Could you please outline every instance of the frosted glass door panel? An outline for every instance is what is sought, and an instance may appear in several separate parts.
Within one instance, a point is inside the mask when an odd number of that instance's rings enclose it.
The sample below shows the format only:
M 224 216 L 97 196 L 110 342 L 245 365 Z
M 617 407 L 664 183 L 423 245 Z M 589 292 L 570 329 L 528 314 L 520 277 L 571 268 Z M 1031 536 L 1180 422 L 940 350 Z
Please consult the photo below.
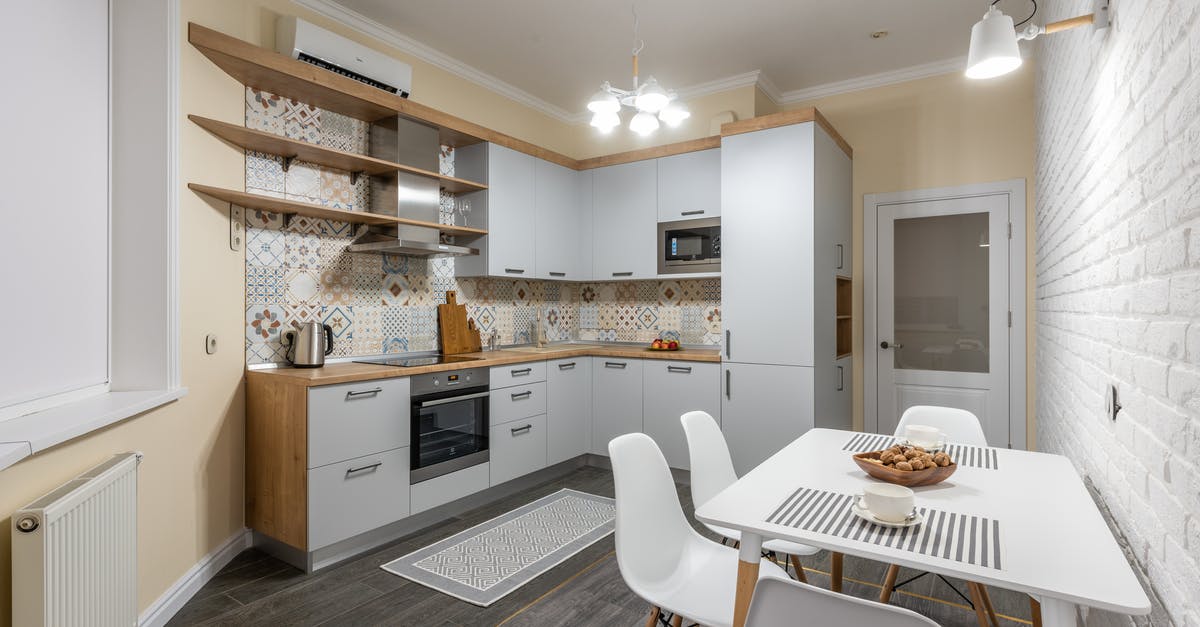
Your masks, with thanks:
M 895 347 L 893 351 L 894 367 L 899 370 L 924 370 L 984 373 L 989 372 L 989 216 L 986 212 L 897 219 L 894 223 Z

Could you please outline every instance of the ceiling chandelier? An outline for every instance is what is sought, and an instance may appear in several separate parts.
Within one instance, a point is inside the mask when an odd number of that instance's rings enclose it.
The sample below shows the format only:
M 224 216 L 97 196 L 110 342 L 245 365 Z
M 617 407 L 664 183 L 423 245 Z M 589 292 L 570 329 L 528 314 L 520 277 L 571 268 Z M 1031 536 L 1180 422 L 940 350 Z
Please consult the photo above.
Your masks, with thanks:
M 593 113 L 590 124 L 605 134 L 621 124 L 620 112 L 624 106 L 636 110 L 629 123 L 629 128 L 639 135 L 646 136 L 658 129 L 660 120 L 673 128 L 690 116 L 690 112 L 676 101 L 678 97 L 675 91 L 664 89 L 652 75 L 643 83 L 639 83 L 638 56 L 644 46 L 644 42 L 638 38 L 638 18 L 635 5 L 633 9 L 634 43 L 632 53 L 633 75 L 632 89 L 626 90 L 614 87 L 607 80 L 586 106 Z

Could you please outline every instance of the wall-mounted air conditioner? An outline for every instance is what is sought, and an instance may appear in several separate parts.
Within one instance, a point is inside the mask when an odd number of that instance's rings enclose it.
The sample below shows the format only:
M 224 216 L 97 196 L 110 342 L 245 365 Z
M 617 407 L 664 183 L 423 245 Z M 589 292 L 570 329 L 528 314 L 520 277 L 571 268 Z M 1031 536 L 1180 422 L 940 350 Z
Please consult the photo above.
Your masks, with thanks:
M 294 16 L 281 16 L 276 23 L 276 50 L 281 53 L 400 96 L 407 99 L 411 93 L 412 71 L 411 66 L 379 52 L 311 24 Z

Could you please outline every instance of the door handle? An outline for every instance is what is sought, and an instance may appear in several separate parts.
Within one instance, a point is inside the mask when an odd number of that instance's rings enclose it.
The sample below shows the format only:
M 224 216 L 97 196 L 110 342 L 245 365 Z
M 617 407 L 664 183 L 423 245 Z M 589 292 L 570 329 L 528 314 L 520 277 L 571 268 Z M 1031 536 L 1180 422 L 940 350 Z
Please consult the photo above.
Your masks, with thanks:
M 632 276 L 634 272 L 628 271 L 630 272 L 614 272 L 613 271 L 612 276 L 617 277 L 621 277 Z
M 731 351 L 730 347 L 731 343 L 731 331 L 727 329 L 725 332 L 725 350 L 726 358 L 731 358 Z
M 362 397 L 376 395 L 382 392 L 382 387 L 377 387 L 369 390 L 353 391 L 347 391 L 346 396 L 346 400 Z
M 504 271 L 510 274 L 522 274 L 526 271 L 524 269 L 514 268 L 505 268 Z
M 510 394 L 512 400 L 520 400 L 528 398 L 532 396 L 532 391 L 525 391 L 523 392 Z
M 903 344 L 889 344 L 889 342 L 885 340 L 880 343 L 880 349 L 887 349 L 891 348 L 895 349 L 899 349 L 903 348 Z
M 726 369 L 725 374 L 725 384 L 726 398 L 731 400 L 731 370 Z
M 563 272 L 559 272 L 551 271 L 550 270 L 549 275 L 553 277 L 565 277 L 567 273 Z
M 668 366 L 668 372 L 682 373 L 686 374 L 690 374 L 692 371 L 692 367 L 674 366 Z
M 627 363 L 619 362 L 605 362 L 605 367 L 608 368 L 624 369 L 627 367 Z
M 568 370 L 576 368 L 576 362 L 570 362 L 568 363 L 558 364 L 558 368 L 561 370 Z
M 701 215 L 706 212 L 703 210 L 692 210 L 686 211 L 681 212 L 680 216 Z
M 523 433 L 529 432 L 532 428 L 532 424 L 527 424 L 527 425 L 520 427 L 511 428 L 510 430 L 512 435 L 517 435 Z
M 836 391 L 844 391 L 844 370 L 843 366 L 837 366 L 838 380 Z
M 837 258 L 837 269 L 842 269 L 844 264 L 844 248 L 842 244 L 836 244 Z
M 532 368 L 524 368 L 522 369 L 514 369 L 510 370 L 510 375 L 514 377 L 521 376 L 526 376 L 532 373 Z
M 382 462 L 376 462 L 376 463 L 361 467 L 357 468 L 349 468 L 345 471 L 347 476 L 357 473 L 375 469 L 379 468 L 382 464 Z

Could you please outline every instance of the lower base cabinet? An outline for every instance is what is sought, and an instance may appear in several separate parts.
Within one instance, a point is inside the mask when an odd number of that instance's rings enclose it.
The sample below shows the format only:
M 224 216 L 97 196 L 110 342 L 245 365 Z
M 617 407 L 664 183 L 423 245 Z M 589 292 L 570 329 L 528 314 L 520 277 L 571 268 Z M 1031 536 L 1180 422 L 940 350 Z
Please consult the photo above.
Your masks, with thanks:
M 409 482 L 410 448 L 404 447 L 377 454 L 364 456 L 308 470 L 308 518 L 309 522 L 308 550 L 312 551 L 399 520 L 410 514 Z
M 547 463 L 547 439 L 546 414 L 515 420 L 491 427 L 489 439 L 490 455 L 490 485 L 494 486 L 546 467 Z
M 720 364 L 673 361 L 646 360 L 643 365 L 643 414 L 644 432 L 657 443 L 670 467 L 689 470 L 689 452 L 680 417 L 687 412 L 701 410 L 710 414 L 720 423 L 721 418 L 720 375 Z
M 547 361 L 547 465 L 553 465 L 590 452 L 592 414 L 592 359 L 587 357 Z
M 593 357 L 592 368 L 593 382 L 592 393 L 593 397 L 591 453 L 608 457 L 608 443 L 617 436 L 643 430 L 643 360 L 635 359 Z
M 721 422 L 736 472 L 739 476 L 749 471 L 783 447 L 814 427 L 814 369 L 810 367 L 723 363 L 722 368 Z
M 411 485 L 411 513 L 416 514 L 484 490 L 489 487 L 490 464 L 486 462 Z

